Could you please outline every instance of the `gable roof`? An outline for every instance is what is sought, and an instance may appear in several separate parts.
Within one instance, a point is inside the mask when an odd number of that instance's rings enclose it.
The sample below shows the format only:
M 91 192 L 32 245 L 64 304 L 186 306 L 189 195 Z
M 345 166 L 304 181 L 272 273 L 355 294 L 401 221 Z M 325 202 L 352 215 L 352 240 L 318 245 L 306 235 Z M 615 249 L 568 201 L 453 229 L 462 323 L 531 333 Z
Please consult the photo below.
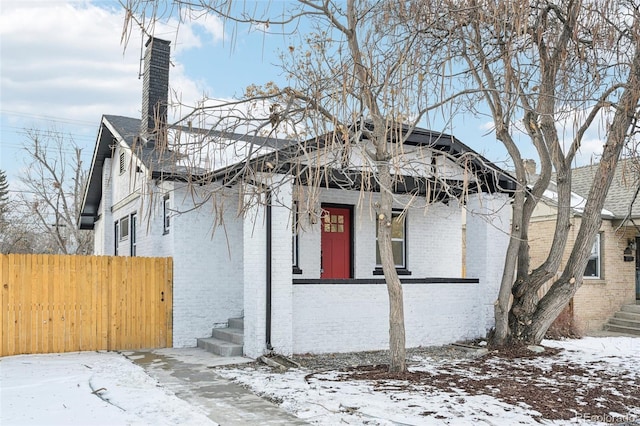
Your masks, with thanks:
M 102 198 L 102 180 L 104 163 L 106 158 L 111 158 L 116 144 L 123 143 L 137 158 L 153 179 L 176 180 L 188 180 L 193 176 L 198 176 L 210 173 L 210 168 L 200 166 L 186 165 L 182 162 L 184 155 L 170 149 L 162 150 L 156 149 L 153 141 L 144 141 L 140 139 L 141 119 L 114 115 L 103 115 L 101 121 L 95 146 L 87 186 L 84 193 L 78 224 L 80 229 L 92 229 L 98 214 L 99 205 Z M 291 141 L 254 135 L 179 127 L 171 127 L 172 131 L 183 132 L 207 138 L 219 138 L 231 141 L 235 143 L 242 142 L 248 146 L 255 147 L 254 154 L 258 155 L 264 152 L 270 152 L 281 149 L 292 142 Z M 214 165 L 214 169 L 229 165 L 224 163 L 228 158 L 221 158 L 222 164 Z
M 258 156 L 250 161 L 259 169 L 285 174 L 296 173 L 299 183 L 304 184 L 308 181 L 304 176 L 322 176 L 322 180 L 329 188 L 344 189 L 359 189 L 363 187 L 373 191 L 379 191 L 377 180 L 369 173 L 364 173 L 369 177 L 363 177 L 362 170 L 345 168 L 338 170 L 327 167 L 306 165 L 302 173 L 297 160 L 301 157 L 334 144 L 341 146 L 342 133 L 338 131 L 332 131 L 300 143 L 291 142 L 280 149 Z M 468 158 L 466 165 L 478 182 L 466 182 L 456 189 L 460 194 L 464 192 L 502 192 L 512 194 L 516 187 L 516 181 L 511 175 L 451 135 L 426 129 L 401 125 L 405 145 L 423 147 L 446 154 L 454 158 Z M 435 179 L 404 175 L 396 180 L 394 190 L 398 193 L 411 192 L 417 195 L 426 195 L 428 191 L 433 199 L 438 199 L 438 185 Z M 234 175 L 242 165 L 234 166 L 212 172 L 204 181 L 224 179 L 229 175 Z M 450 194 L 445 191 L 440 194 L 440 198 L 447 198 Z M 372 125 L 368 122 L 364 125 L 370 129 Z M 442 182 L 448 179 L 438 179 Z
M 119 143 L 130 149 L 153 179 L 203 182 L 224 181 L 248 164 L 257 169 L 281 173 L 301 173 L 296 169 L 295 160 L 305 153 L 316 151 L 336 140 L 337 132 L 331 132 L 300 143 L 290 140 L 253 135 L 177 126 L 170 127 L 168 131 L 181 134 L 174 140 L 187 139 L 186 143 L 174 147 L 185 152 L 178 152 L 171 149 L 157 150 L 153 142 L 140 139 L 141 119 L 112 115 L 104 115 L 101 121 L 87 186 L 78 222 L 80 229 L 93 229 L 102 196 L 102 180 L 104 161 L 113 155 L 115 143 Z M 413 128 L 403 125 L 402 129 L 405 145 L 424 147 L 458 158 L 469 155 L 466 163 L 477 180 L 465 187 L 452 185 L 453 191 L 462 192 L 502 192 L 511 193 L 515 187 L 515 180 L 506 172 L 451 135 L 420 128 Z M 348 182 L 350 189 L 368 188 L 375 191 L 379 190 L 377 180 L 371 176 L 365 180 L 359 170 L 336 170 L 326 167 L 322 171 L 330 187 L 345 188 L 344 182 Z M 435 179 L 405 176 L 396 183 L 394 190 L 398 192 L 410 192 L 422 195 L 429 193 L 435 199 L 444 199 L 450 196 L 450 191 L 441 191 Z M 222 143 L 222 149 L 212 161 L 208 155 L 205 162 L 194 162 L 189 153 L 189 144 L 208 143 L 215 138 Z M 297 182 L 304 184 L 306 180 L 303 175 Z M 307 167 L 308 174 L 314 167 Z
M 640 201 L 636 193 L 640 187 L 640 157 L 620 159 L 616 168 L 611 186 L 604 203 L 604 208 L 612 213 L 615 219 L 631 219 L 640 218 Z M 599 164 L 594 164 L 577 168 L 572 170 L 572 191 L 586 199 L 587 198 L 597 171 Z

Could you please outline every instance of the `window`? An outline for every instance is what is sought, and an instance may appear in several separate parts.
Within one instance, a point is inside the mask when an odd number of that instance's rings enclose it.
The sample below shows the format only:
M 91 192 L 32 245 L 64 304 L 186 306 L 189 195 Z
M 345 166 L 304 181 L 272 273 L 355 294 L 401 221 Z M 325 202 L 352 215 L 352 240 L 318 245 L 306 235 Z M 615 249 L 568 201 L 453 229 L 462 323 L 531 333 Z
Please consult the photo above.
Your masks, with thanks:
M 584 274 L 584 278 L 594 278 L 596 279 L 601 277 L 601 261 L 600 263 L 601 255 L 601 235 L 597 233 L 592 249 Z
M 122 174 L 126 171 L 126 164 L 125 153 L 123 152 L 121 152 L 119 156 L 119 173 Z
M 168 194 L 164 196 L 163 203 L 163 224 L 164 234 L 168 234 L 169 233 L 170 225 L 170 209 L 169 196 Z
M 114 224 L 114 242 L 115 240 L 114 249 L 114 255 L 118 255 L 119 240 L 118 235 L 119 237 L 119 223 L 117 220 Z
M 114 223 L 115 255 L 127 255 L 124 251 L 127 247 L 121 243 L 129 239 L 129 255 L 135 256 L 136 252 L 136 239 L 137 217 L 136 213 L 131 213 L 133 214 L 123 217 Z M 119 248 L 123 247 L 123 252 L 119 253 Z
M 392 214 L 392 228 L 391 232 L 392 236 L 392 248 L 395 267 L 401 269 L 406 268 L 406 250 L 405 227 L 405 216 L 399 211 L 394 211 Z M 378 225 L 376 220 L 376 266 L 381 268 L 381 263 L 380 254 L 377 242 Z
M 119 222 L 119 240 L 122 241 L 128 239 L 129 235 L 129 218 L 130 217 L 126 216 L 122 218 L 121 218 Z
M 137 240 L 136 242 L 137 234 L 136 236 L 137 226 L 137 215 L 136 213 L 132 213 L 130 217 L 130 255 L 132 256 L 136 256 L 136 252 L 137 246 L 136 248 Z
M 293 207 L 292 235 L 292 264 L 293 274 L 302 274 L 302 271 L 299 267 L 299 261 L 298 228 L 298 208 L 297 203 L 294 202 Z

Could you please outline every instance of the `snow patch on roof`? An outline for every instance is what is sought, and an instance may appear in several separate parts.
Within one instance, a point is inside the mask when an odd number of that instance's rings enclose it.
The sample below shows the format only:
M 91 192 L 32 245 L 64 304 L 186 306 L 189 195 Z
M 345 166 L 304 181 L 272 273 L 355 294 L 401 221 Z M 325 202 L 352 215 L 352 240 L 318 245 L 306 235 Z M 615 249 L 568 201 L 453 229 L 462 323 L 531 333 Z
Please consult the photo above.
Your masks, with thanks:
M 584 214 L 584 209 L 586 205 L 587 199 L 573 192 L 572 191 L 571 196 L 570 206 L 576 213 L 580 214 Z M 558 201 L 558 192 L 548 189 L 547 188 L 544 192 L 543 196 L 551 201 L 557 205 Z M 604 217 L 613 218 L 614 214 L 610 211 L 603 208 L 601 211 L 601 215 Z M 556 182 L 550 182 L 555 188 L 556 186 Z

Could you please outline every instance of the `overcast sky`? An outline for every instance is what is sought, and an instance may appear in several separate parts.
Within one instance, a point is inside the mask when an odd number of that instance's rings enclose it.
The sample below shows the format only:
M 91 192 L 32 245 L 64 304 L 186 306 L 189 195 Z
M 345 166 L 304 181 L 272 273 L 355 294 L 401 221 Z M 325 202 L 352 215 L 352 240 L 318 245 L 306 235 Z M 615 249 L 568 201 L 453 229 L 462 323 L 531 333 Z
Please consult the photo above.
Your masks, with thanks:
M 142 46 L 140 32 L 133 31 L 126 50 L 121 42 L 124 19 L 123 8 L 114 0 L 87 1 L 59 0 L 0 0 L 0 169 L 7 171 L 10 182 L 17 178 L 23 165 L 23 156 L 20 148 L 25 142 L 25 129 L 61 132 L 72 137 L 84 150 L 86 161 L 90 161 L 101 115 L 108 114 L 140 117 L 142 81 L 138 79 Z M 156 36 L 171 40 L 172 58 L 170 85 L 182 98 L 183 102 L 191 103 L 205 95 L 211 98 L 228 98 L 241 94 L 246 86 L 253 83 L 261 84 L 271 80 L 279 81 L 279 70 L 271 64 L 277 61 L 278 49 L 290 43 L 284 36 L 264 36 L 255 32 L 234 34 L 233 40 L 219 20 L 210 17 L 205 21 L 182 24 L 176 37 L 177 22 L 164 23 L 156 29 Z M 467 117 L 456 120 L 455 127 L 447 130 L 494 162 L 507 158 L 488 129 L 491 123 Z M 589 158 L 592 150 L 602 146 L 593 136 L 584 151 L 584 158 Z
M 0 0 L 0 169 L 6 170 L 11 180 L 17 178 L 23 165 L 23 154 L 20 148 L 26 142 L 25 129 L 61 132 L 72 137 L 84 149 L 85 159 L 90 160 L 102 114 L 109 114 L 140 117 L 142 82 L 139 76 L 142 46 L 140 31 L 132 31 L 127 48 L 121 43 L 124 19 L 123 9 L 116 1 Z M 246 85 L 277 79 L 277 72 L 270 62 L 276 55 L 262 50 L 274 46 L 265 44 L 262 35 L 246 34 L 238 36 L 233 49 L 220 21 L 216 19 L 208 19 L 193 25 L 182 24 L 176 37 L 176 22 L 165 23 L 156 29 L 156 36 L 171 40 L 171 57 L 170 86 L 187 104 L 203 97 L 226 98 L 241 94 Z

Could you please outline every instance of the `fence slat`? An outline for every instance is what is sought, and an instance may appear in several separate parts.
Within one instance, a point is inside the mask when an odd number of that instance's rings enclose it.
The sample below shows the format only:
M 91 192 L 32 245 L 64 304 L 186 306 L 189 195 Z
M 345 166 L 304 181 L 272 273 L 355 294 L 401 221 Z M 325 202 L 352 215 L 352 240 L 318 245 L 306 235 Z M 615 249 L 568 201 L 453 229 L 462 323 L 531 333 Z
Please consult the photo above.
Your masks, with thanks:
M 0 356 L 5 356 L 26 353 L 43 353 L 97 350 L 117 350 L 168 347 L 172 343 L 172 258 L 166 258 L 42 255 L 11 255 L 0 255 Z
M 8 306 L 9 284 L 9 256 L 3 256 L 0 260 L 0 347 L 6 347 L 8 336 Z

